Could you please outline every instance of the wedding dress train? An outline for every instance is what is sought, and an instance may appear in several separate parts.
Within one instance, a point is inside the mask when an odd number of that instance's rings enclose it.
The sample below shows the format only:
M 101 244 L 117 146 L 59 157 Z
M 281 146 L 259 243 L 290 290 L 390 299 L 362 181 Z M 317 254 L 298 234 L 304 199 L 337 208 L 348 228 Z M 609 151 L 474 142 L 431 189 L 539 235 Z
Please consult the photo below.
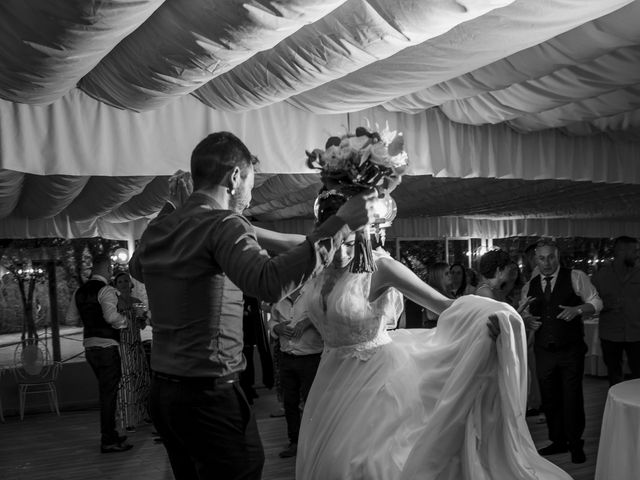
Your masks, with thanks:
M 298 448 L 296 475 L 297 480 L 383 480 L 538 479 L 542 480 L 571 479 L 565 472 L 537 454 L 525 421 L 526 381 L 526 348 L 524 326 L 519 315 L 507 304 L 471 295 L 461 297 L 439 317 L 438 328 L 387 331 L 386 326 L 396 320 L 402 309 L 402 294 L 391 288 L 373 302 L 368 302 L 371 274 L 339 273 L 329 268 L 309 283 L 303 292 L 311 320 L 324 338 L 325 350 L 304 410 Z M 496 342 L 491 339 L 486 324 L 490 314 L 497 314 L 501 331 Z

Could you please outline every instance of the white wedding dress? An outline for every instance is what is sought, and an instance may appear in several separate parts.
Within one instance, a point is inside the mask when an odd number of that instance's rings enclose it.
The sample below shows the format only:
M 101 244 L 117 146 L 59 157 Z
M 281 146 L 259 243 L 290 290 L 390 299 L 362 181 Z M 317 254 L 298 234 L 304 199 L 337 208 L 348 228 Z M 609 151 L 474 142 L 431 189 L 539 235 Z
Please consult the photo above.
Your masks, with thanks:
M 338 480 L 497 479 L 571 479 L 566 473 L 538 455 L 525 422 L 526 378 L 526 350 L 524 326 L 520 317 L 509 305 L 489 299 L 471 295 L 462 297 L 442 314 L 435 329 L 386 331 L 386 324 L 395 322 L 402 309 L 402 294 L 391 288 L 373 302 L 368 302 L 371 274 L 339 273 L 329 268 L 306 285 L 303 293 L 311 320 L 324 338 L 326 348 L 304 409 L 296 465 L 296 480 Z M 501 331 L 496 343 L 490 338 L 486 324 L 491 313 L 498 315 Z

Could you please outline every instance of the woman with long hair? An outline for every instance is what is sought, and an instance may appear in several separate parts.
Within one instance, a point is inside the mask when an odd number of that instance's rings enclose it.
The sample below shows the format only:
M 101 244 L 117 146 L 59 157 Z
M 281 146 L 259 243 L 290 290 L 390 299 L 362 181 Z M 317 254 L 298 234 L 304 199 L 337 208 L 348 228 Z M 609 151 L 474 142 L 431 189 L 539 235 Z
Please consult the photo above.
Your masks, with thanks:
M 128 432 L 133 432 L 138 424 L 143 422 L 150 423 L 150 417 L 148 407 L 150 384 L 150 374 L 141 337 L 140 330 L 146 326 L 146 311 L 141 300 L 131 295 L 133 286 L 130 275 L 124 271 L 115 274 L 113 283 L 119 294 L 118 301 L 118 310 L 128 317 L 127 327 L 121 331 L 120 340 L 120 350 L 122 374 L 118 394 L 118 417 L 121 424 Z
M 458 298 L 463 295 L 471 294 L 475 292 L 475 288 L 467 281 L 467 269 L 460 263 L 453 263 L 450 268 L 450 278 L 451 284 L 450 295 L 454 298 Z

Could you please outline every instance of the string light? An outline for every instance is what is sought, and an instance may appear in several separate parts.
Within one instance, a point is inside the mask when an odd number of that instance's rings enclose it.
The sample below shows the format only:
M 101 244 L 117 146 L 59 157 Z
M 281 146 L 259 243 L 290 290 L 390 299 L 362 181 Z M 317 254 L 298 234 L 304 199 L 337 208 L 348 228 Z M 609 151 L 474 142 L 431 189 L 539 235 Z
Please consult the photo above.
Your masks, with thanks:
M 123 248 L 118 248 L 118 249 L 114 251 L 111 257 L 112 262 L 121 265 L 125 265 L 128 263 L 129 259 L 129 253 L 127 249 Z
M 38 279 L 42 279 L 45 275 L 45 270 L 40 267 L 35 267 L 29 263 L 26 267 L 15 270 L 15 274 L 18 280 L 28 280 L 33 278 Z

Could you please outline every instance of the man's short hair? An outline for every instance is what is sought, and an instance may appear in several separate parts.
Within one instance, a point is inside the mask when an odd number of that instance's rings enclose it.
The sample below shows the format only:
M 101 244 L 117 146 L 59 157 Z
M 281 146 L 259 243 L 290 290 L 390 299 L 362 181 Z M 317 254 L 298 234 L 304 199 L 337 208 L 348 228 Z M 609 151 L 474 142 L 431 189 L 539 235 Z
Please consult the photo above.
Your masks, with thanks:
M 210 134 L 197 145 L 191 154 L 191 172 L 194 184 L 194 190 L 220 185 L 227 173 L 238 167 L 243 171 L 258 163 L 258 159 L 254 156 L 240 139 L 230 132 L 222 131 Z
M 620 236 L 616 238 L 615 238 L 613 246 L 614 250 L 615 249 L 619 246 L 625 245 L 636 244 L 638 243 L 638 240 L 635 238 L 627 236 Z
M 551 247 L 556 249 L 557 250 L 558 248 L 556 243 L 554 239 L 552 238 L 541 238 L 536 244 L 536 250 L 537 248 L 546 247 Z

